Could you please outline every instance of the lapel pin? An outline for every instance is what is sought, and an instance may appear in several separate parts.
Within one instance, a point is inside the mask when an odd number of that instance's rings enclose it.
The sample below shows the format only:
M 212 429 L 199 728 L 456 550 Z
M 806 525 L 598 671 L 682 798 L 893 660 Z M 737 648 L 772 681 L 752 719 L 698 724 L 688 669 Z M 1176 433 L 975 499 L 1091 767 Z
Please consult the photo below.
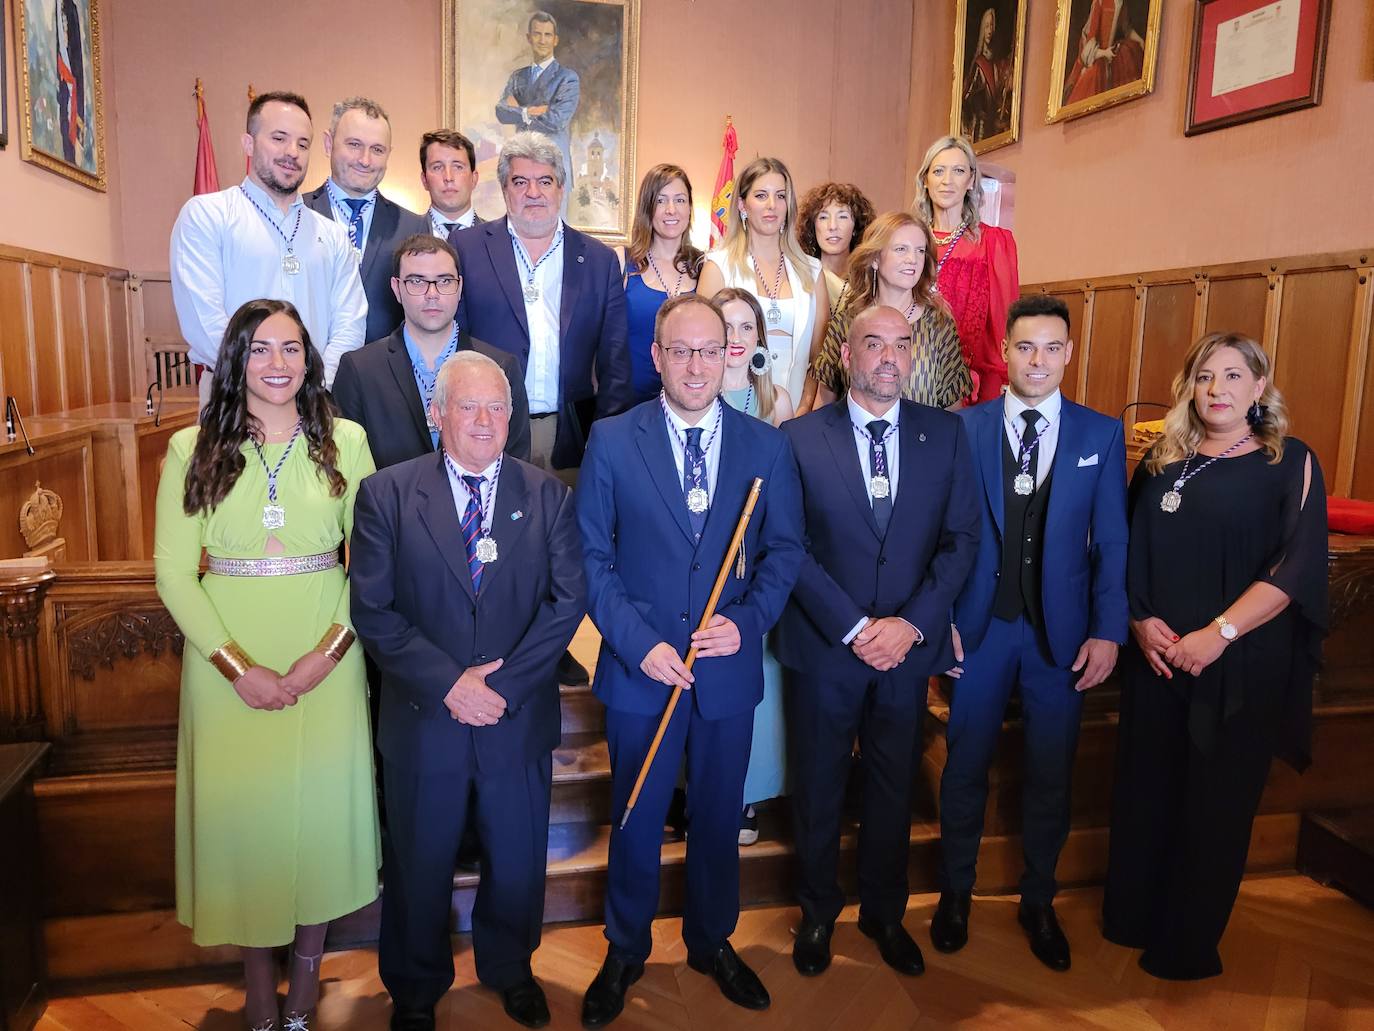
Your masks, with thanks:
M 576 259 L 578 263 L 583 263 L 584 261 L 584 256 L 582 255 L 578 255 Z
M 923 433 L 920 433 L 918 438 L 920 442 L 925 442 L 927 436 Z
M 512 512 L 510 517 L 512 521 L 518 520 L 523 517 L 523 511 L 517 510 Z

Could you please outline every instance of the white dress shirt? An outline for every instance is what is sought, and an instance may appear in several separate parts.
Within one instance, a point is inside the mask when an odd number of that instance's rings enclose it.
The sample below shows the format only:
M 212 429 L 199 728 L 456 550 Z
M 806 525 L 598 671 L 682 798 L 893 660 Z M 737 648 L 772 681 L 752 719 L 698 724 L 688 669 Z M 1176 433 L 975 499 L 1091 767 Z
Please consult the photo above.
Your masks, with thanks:
M 705 457 L 708 495 L 714 498 L 721 447 L 720 433 L 722 420 L 721 403 L 714 404 L 695 424 L 690 424 L 683 419 L 665 403 L 661 405 L 665 414 L 671 449 L 674 457 L 678 484 L 684 483 L 686 431 L 694 425 L 703 429 L 701 445 Z
M 450 231 L 444 227 L 449 224 L 449 220 L 440 212 L 431 206 L 428 213 L 432 234 L 436 237 L 447 240 Z M 454 229 L 465 228 L 471 228 L 474 224 L 476 214 L 474 206 L 470 205 L 466 212 L 453 222 Z
M 1043 422 L 1037 422 L 1037 431 L 1043 431 L 1036 449 L 1036 487 L 1041 486 L 1051 470 L 1056 450 L 1062 404 L 1062 394 L 1057 390 L 1034 406 L 1029 405 L 1021 399 L 1009 388 L 1004 394 L 1004 431 L 1014 456 L 1018 456 L 1026 423 L 1020 414 L 1029 408 L 1034 407 L 1048 423 L 1048 429 Z
M 530 352 L 526 369 L 525 382 L 531 416 L 558 412 L 560 405 L 560 311 L 564 261 L 563 224 L 560 220 L 549 250 L 535 269 L 533 281 L 540 294 L 536 301 L 524 300 L 529 332 Z M 516 266 L 519 289 L 523 292 L 529 280 L 530 269 L 535 264 L 507 220 Z
M 497 475 L 501 462 L 500 457 L 483 470 L 475 471 L 465 468 L 445 452 L 445 467 L 449 480 L 452 494 L 460 525 L 472 494 L 467 485 L 460 477 L 464 475 L 482 476 L 485 480 L 481 485 L 482 497 L 475 498 L 482 513 L 482 529 L 489 533 L 492 525 L 495 509 L 495 498 L 498 487 Z M 455 476 L 455 468 L 459 474 Z
M 346 229 L 305 206 L 298 194 L 284 217 L 273 199 L 250 179 L 217 193 L 193 197 L 184 204 L 172 231 L 170 250 L 171 285 L 178 321 L 193 361 L 213 369 L 229 318 L 246 301 L 261 298 L 290 301 L 296 307 L 317 351 L 323 355 L 326 386 L 330 386 L 342 355 L 363 345 L 368 306 Z M 291 250 L 300 262 L 300 271 L 292 276 L 281 266 L 294 225 L 299 211 L 300 223 Z M 282 231 L 268 224 L 270 218 Z

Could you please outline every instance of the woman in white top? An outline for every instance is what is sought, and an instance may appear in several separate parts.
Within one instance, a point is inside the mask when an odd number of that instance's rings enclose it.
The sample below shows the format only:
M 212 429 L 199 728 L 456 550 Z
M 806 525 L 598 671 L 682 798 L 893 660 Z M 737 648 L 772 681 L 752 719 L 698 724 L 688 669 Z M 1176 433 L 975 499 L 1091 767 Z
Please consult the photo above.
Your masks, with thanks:
M 801 398 L 810 357 L 822 344 L 831 306 L 820 263 L 803 252 L 796 237 L 797 207 L 791 178 L 784 164 L 775 158 L 757 158 L 746 167 L 737 180 L 736 203 L 731 209 L 725 237 L 719 247 L 707 253 L 699 278 L 698 294 L 708 299 L 724 287 L 743 288 L 756 296 L 764 310 L 773 381 L 786 390 L 794 408 Z

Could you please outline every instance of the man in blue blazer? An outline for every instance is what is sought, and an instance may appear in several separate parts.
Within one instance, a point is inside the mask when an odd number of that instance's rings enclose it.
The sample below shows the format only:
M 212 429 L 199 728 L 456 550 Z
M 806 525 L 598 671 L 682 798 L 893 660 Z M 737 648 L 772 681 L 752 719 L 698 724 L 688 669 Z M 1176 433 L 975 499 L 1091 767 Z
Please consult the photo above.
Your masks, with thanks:
M 1009 311 L 1004 351 L 1009 379 L 1006 395 L 963 411 L 980 491 L 982 534 L 974 569 L 954 608 L 956 676 L 948 728 L 948 756 L 941 783 L 942 893 L 930 931 L 936 949 L 953 953 L 967 942 L 969 909 L 988 790 L 988 775 L 1011 692 L 1019 688 L 1026 744 L 1022 826 L 1024 862 L 1019 915 L 1034 954 L 1052 970 L 1068 970 L 1071 952 L 1052 908 L 1057 860 L 1069 830 L 1070 779 L 1078 735 L 1082 693 L 1102 682 L 1112 669 L 1128 626 L 1125 574 L 1127 543 L 1124 441 L 1121 422 L 1064 399 L 1058 389 L 1072 354 L 1068 309 L 1057 297 L 1034 295 L 1016 301 Z
M 639 978 L 651 947 L 651 924 L 658 907 L 660 850 L 664 820 L 685 753 L 690 814 L 683 935 L 691 968 L 712 976 L 730 1001 L 753 1010 L 769 1006 L 768 991 L 729 945 L 739 911 L 738 828 L 755 708 L 763 696 L 762 642 L 787 600 L 803 556 L 799 485 L 791 452 L 779 431 L 724 404 L 719 396 L 723 374 L 725 325 L 717 309 L 693 294 L 667 300 L 656 319 L 654 361 L 664 383 L 664 394 L 594 428 L 578 488 L 578 509 L 592 616 L 603 638 L 593 688 L 605 705 L 615 820 L 619 820 L 674 686 L 685 688 L 628 825 L 611 830 L 605 909 L 608 956 L 584 997 L 583 1024 L 600 1028 L 620 1014 L 627 988 Z M 765 481 L 737 564 L 733 565 L 708 628 L 696 631 L 754 478 Z M 689 672 L 682 661 L 691 645 L 698 658 Z
M 553 54 L 559 42 L 556 19 L 546 11 L 536 11 L 527 22 L 527 39 L 531 48 L 531 61 L 510 74 L 501 98 L 495 108 L 495 116 L 500 123 L 517 127 L 517 131 L 532 130 L 549 136 L 562 152 L 567 176 L 574 176 L 570 147 L 570 125 L 580 102 L 580 78 L 576 72 L 560 64 Z M 560 206 L 566 213 L 566 198 L 560 198 Z
M 802 920 L 794 946 L 793 963 L 803 975 L 819 975 L 830 963 L 830 937 L 845 900 L 837 875 L 841 819 L 853 741 L 858 735 L 865 771 L 858 849 L 860 931 L 876 941 L 884 961 L 903 974 L 916 975 L 925 969 L 920 949 L 901 925 L 907 902 L 912 783 L 928 675 L 949 668 L 953 657 L 948 614 L 973 562 L 979 532 L 976 491 L 964 428 L 955 415 L 899 398 L 912 368 L 912 328 L 896 308 L 873 306 L 856 316 L 840 353 L 849 371 L 850 391 L 833 404 L 782 425 L 797 458 L 802 484 L 809 553 L 778 629 L 778 656 L 787 673 L 796 847 Z
M 592 420 L 626 410 L 632 402 L 624 293 L 619 265 L 610 248 L 563 223 L 558 211 L 567 176 L 563 155 L 549 137 L 533 132 L 514 135 L 501 150 L 497 172 L 508 210 L 507 217 L 452 234 L 450 241 L 459 255 L 465 286 L 457 317 L 473 336 L 517 355 L 524 371 L 531 416 L 532 462 L 543 467 L 570 471 L 579 466 Z M 564 473 L 570 483 L 576 473 Z
M 385 175 L 391 148 L 391 128 L 385 111 L 371 99 L 353 96 L 337 103 L 333 109 L 331 129 L 322 136 L 332 172 L 324 184 L 302 197 L 306 206 L 341 224 L 348 233 L 358 260 L 358 269 L 368 306 L 365 342 L 385 337 L 399 328 L 404 314 L 391 288 L 393 254 L 397 246 L 412 235 L 428 231 L 427 219 L 381 196 L 378 187 Z
M 442 450 L 380 470 L 362 482 L 357 497 L 351 547 L 351 615 L 359 636 L 382 675 L 378 745 L 385 764 L 384 788 L 387 814 L 379 971 L 394 1004 L 392 1031 L 433 1031 L 435 1006 L 454 981 L 449 920 L 455 858 L 467 815 L 474 812 L 481 845 L 481 878 L 473 913 L 473 945 L 479 981 L 502 994 L 507 1014 L 528 1027 L 549 1022 L 548 1004 L 529 967 L 542 927 L 553 750 L 561 737 L 556 665 L 586 611 L 585 583 L 571 493 L 557 478 L 503 453 L 510 405 L 510 387 L 496 362 L 473 350 L 450 357 L 440 371 L 431 413 L 439 426 Z

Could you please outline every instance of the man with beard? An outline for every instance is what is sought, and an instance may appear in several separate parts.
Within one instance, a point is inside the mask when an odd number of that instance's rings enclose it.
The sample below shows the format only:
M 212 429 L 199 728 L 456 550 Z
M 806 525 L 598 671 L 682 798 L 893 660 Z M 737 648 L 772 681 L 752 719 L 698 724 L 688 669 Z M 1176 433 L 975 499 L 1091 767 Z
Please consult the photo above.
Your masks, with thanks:
M 346 229 L 307 207 L 297 193 L 307 170 L 313 132 L 307 101 L 295 93 L 274 91 L 261 94 L 250 104 L 242 147 L 250 162 L 245 181 L 220 192 L 193 197 L 185 203 L 173 228 L 170 250 L 171 283 L 178 320 L 193 361 L 212 371 L 229 317 L 245 301 L 262 298 L 289 301 L 296 306 L 313 345 L 323 356 L 326 385 L 331 385 L 341 355 L 363 345 L 368 307 Z M 202 377 L 201 398 L 208 397 L 209 375 Z
M 357 95 L 338 102 L 333 108 L 330 130 L 323 135 L 325 153 L 330 162 L 330 176 L 321 186 L 303 197 L 307 206 L 346 228 L 368 304 L 365 340 L 370 341 L 388 336 L 400 326 L 403 314 L 391 287 L 393 255 L 399 243 L 428 229 L 426 218 L 400 206 L 380 194 L 378 187 L 385 175 L 391 147 L 391 127 L 385 111 L 374 101 Z
M 876 941 L 884 962 L 906 976 L 923 973 L 923 956 L 902 923 L 907 904 L 911 793 L 928 677 L 953 666 L 949 612 L 974 562 L 979 533 L 976 481 L 965 431 L 959 416 L 899 398 L 912 366 L 911 327 L 898 309 L 873 305 L 855 316 L 840 352 L 851 382 L 847 397 L 781 426 L 799 460 L 809 553 L 779 625 L 778 656 L 786 671 L 793 753 L 806 759 L 792 764 L 795 842 L 802 916 L 792 957 L 802 975 L 819 975 L 830 963 L 830 937 L 846 899 L 838 881 L 839 838 L 854 738 L 860 741 L 865 771 L 858 847 L 859 931 Z
M 804 554 L 796 465 L 781 432 L 722 403 L 726 326 L 717 308 L 693 294 L 665 301 L 656 318 L 652 356 L 663 383 L 663 394 L 594 428 L 580 479 L 577 500 L 591 615 L 603 637 L 593 690 L 605 704 L 614 820 L 619 821 L 674 686 L 684 689 L 627 826 L 613 826 L 609 847 L 605 910 L 608 956 L 584 997 L 582 1023 L 601 1028 L 617 1017 L 651 950 L 651 924 L 658 907 L 662 826 L 685 754 L 690 812 L 683 936 L 689 967 L 714 979 L 727 1000 L 756 1011 L 770 1005 L 769 992 L 729 944 L 739 913 L 738 831 L 755 708 L 763 697 L 762 641 L 785 604 Z M 697 630 L 754 478 L 765 481 L 740 551 L 707 628 Z M 698 659 L 689 671 L 682 658 L 694 646 Z

